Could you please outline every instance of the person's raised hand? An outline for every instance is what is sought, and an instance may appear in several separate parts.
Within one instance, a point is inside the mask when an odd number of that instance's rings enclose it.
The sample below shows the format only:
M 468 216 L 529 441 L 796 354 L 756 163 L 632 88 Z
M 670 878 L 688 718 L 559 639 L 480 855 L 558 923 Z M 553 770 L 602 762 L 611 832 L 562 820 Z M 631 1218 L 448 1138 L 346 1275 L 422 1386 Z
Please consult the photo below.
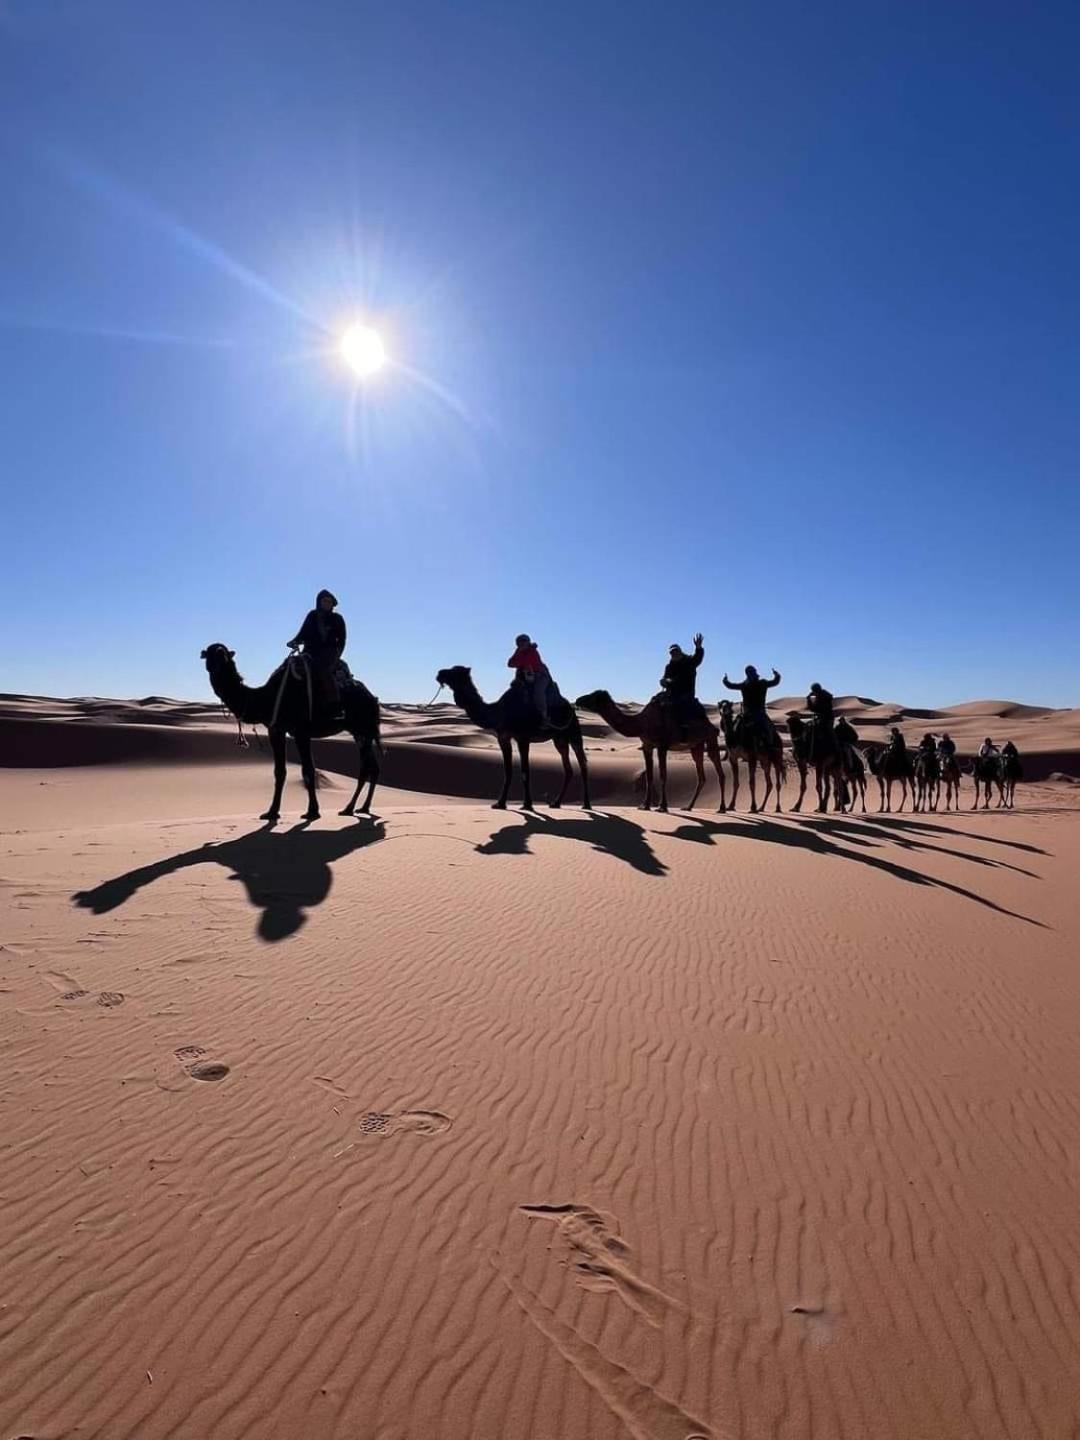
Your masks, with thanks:
M 695 647 L 700 646 L 703 642 L 703 636 L 701 633 L 697 633 L 693 638 L 693 640 Z

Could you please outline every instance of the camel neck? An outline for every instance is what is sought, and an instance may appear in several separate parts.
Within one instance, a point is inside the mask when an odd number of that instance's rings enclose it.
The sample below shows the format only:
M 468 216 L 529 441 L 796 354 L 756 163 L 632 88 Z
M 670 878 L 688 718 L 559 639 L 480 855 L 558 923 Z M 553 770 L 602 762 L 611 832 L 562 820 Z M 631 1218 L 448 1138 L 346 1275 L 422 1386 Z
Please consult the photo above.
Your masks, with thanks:
M 453 690 L 454 701 L 465 713 L 472 722 L 482 728 L 495 728 L 495 707 L 484 701 L 472 683 L 460 686 Z

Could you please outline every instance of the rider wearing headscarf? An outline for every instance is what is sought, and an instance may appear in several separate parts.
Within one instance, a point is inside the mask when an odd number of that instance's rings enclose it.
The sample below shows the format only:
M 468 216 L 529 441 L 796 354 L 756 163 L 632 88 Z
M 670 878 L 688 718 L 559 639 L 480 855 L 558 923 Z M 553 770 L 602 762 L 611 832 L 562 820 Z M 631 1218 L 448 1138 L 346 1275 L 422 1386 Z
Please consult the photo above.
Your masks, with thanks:
M 340 698 L 335 674 L 346 644 L 347 632 L 344 617 L 336 612 L 337 600 L 330 590 L 322 589 L 317 594 L 315 608 L 309 611 L 296 635 L 288 644 L 290 649 L 302 649 L 303 655 L 309 659 L 313 678 L 320 698 L 326 704 L 336 706 Z

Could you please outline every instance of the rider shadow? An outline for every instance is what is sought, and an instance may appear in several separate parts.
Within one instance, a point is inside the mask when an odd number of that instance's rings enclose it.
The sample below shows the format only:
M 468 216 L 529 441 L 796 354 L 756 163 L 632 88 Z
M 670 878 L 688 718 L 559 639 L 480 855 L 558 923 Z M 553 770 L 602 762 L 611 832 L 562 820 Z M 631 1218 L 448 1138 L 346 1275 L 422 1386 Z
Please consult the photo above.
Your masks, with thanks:
M 994 836 L 955 829 L 952 825 L 932 825 L 920 819 L 909 818 L 896 815 L 869 813 L 861 818 L 862 823 L 879 828 L 923 832 L 944 837 L 957 836 L 1032 854 L 1049 855 L 1049 851 L 1030 843 L 1004 839 Z M 945 814 L 956 814 L 955 810 Z
M 852 837 L 858 848 L 848 849 L 836 844 L 821 830 L 801 824 L 781 823 L 758 816 L 737 817 L 729 816 L 726 822 L 721 823 L 693 817 L 689 824 L 672 831 L 674 838 L 708 844 L 714 843 L 714 836 L 759 840 L 805 850 L 823 856 L 852 861 L 883 872 L 911 884 L 950 892 L 997 913 L 1043 929 L 1051 928 L 1043 922 L 1011 910 L 963 886 L 924 873 L 885 857 L 868 853 L 869 841 Z
M 224 867 L 245 886 L 250 903 L 261 911 L 256 934 L 271 944 L 295 933 L 306 923 L 308 911 L 326 900 L 334 880 L 330 866 L 355 851 L 385 839 L 385 823 L 365 818 L 356 824 L 335 830 L 313 830 L 302 824 L 283 832 L 269 825 L 232 840 L 207 844 L 106 880 L 91 890 L 74 893 L 73 903 L 100 915 L 121 906 L 143 887 L 164 876 L 199 865 L 213 863 Z
M 610 855 L 646 875 L 657 877 L 667 875 L 667 868 L 658 858 L 650 845 L 643 827 L 624 817 L 608 812 L 590 811 L 579 819 L 555 818 L 535 812 L 519 812 L 521 816 L 493 833 L 488 841 L 475 847 L 477 853 L 485 855 L 530 855 L 530 840 L 536 835 L 553 836 L 585 842 L 598 852 Z
M 885 839 L 903 850 L 950 855 L 987 868 L 1004 868 L 1033 879 L 1041 878 L 1036 872 L 1000 858 L 982 856 L 968 851 L 931 843 L 920 836 L 947 839 L 968 833 L 913 822 L 900 828 L 894 822 L 882 827 L 870 816 L 855 819 L 837 816 L 806 817 L 801 822 L 803 826 L 827 835 L 835 835 L 859 846 L 880 845 Z M 1047 853 L 1033 846 L 1020 847 L 1041 854 Z M 967 838 L 982 839 L 972 835 Z

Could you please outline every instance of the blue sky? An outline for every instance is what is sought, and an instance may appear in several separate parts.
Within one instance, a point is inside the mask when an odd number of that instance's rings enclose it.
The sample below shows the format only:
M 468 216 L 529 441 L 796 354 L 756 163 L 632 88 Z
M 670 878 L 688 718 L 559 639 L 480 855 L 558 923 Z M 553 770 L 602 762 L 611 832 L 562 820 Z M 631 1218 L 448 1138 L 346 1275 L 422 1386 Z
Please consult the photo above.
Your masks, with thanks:
M 147 5 L 144 0 L 0 0 L 0 435 L 6 543 L 0 586 L 0 689 L 59 694 L 207 694 L 199 649 L 227 639 L 249 679 L 270 671 L 320 585 L 336 591 L 351 630 L 348 658 L 384 699 L 428 699 L 438 666 L 470 662 L 483 689 L 501 688 L 514 634 L 529 629 L 569 694 L 597 686 L 640 697 L 654 689 L 669 641 L 706 632 L 703 695 L 716 694 L 723 668 L 779 666 L 791 692 L 818 678 L 836 690 L 924 704 L 987 696 L 1080 704 L 1077 457 L 1080 452 L 1080 10 L 1074 4 L 686 3 L 287 3 L 283 0 Z M 379 326 L 395 363 L 358 394 L 333 345 L 354 317 Z

